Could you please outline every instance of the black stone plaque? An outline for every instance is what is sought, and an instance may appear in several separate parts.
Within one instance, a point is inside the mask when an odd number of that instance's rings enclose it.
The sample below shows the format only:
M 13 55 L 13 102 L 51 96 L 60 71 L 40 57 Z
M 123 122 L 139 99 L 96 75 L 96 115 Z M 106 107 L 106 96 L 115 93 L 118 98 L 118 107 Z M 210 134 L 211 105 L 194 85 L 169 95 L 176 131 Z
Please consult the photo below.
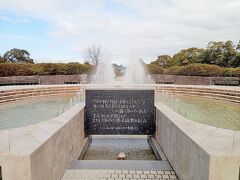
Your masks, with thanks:
M 85 131 L 87 135 L 115 134 L 138 135 L 153 135 L 155 131 L 154 110 L 154 90 L 86 90 L 86 112 L 85 127 Z

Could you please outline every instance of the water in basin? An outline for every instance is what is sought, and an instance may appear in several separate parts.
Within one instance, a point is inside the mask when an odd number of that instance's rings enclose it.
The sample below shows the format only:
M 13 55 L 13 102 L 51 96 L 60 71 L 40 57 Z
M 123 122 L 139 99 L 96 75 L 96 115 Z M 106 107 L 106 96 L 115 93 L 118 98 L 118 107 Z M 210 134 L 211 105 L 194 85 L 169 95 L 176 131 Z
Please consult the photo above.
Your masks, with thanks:
M 6 129 L 13 128 L 21 127 L 33 124 L 50 119 L 56 117 L 61 114 L 65 111 L 70 108 L 70 99 L 75 95 L 65 95 L 63 96 L 57 96 L 39 97 L 22 100 L 7 103 L 3 104 L 0 104 L 0 130 Z
M 121 152 L 125 153 L 126 157 L 126 160 L 156 160 L 156 158 L 150 146 L 147 141 L 147 136 L 93 136 L 92 141 L 92 142 L 86 152 L 84 158 L 84 160 L 116 160 L 119 153 Z
M 180 114 L 184 115 L 188 119 L 205 124 L 221 128 L 235 130 L 240 132 L 240 104 L 227 101 L 208 98 L 192 96 L 176 95 L 164 93 L 159 93 L 157 96 L 157 102 L 161 102 L 165 104 Z

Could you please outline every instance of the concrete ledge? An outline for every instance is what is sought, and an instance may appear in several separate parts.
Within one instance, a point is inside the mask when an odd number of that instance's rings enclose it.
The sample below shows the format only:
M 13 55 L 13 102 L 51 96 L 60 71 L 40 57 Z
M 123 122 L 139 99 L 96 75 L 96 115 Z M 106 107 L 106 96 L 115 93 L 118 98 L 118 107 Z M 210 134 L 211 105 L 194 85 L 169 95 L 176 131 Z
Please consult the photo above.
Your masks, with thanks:
M 13 129 L 0 131 L 0 165 L 2 168 L 3 179 L 10 180 L 41 180 L 45 179 L 60 180 L 69 164 L 73 159 L 77 159 L 81 151 L 81 144 L 84 138 L 84 104 L 78 104 L 66 111 L 61 115 L 51 120 L 42 122 L 29 126 Z
M 156 138 L 160 145 L 164 153 L 175 171 L 178 175 L 179 179 L 188 180 L 227 180 L 225 179 L 234 180 L 239 180 L 240 154 L 239 146 L 240 147 L 239 131 L 235 131 L 213 127 L 188 120 L 161 103 L 157 103 L 156 106 Z

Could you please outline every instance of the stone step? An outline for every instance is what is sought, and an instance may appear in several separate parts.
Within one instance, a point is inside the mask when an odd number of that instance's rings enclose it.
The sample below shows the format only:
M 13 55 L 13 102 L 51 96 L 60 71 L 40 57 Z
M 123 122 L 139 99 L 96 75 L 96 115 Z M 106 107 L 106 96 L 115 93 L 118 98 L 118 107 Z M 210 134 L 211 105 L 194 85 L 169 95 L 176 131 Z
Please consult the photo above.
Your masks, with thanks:
M 158 161 L 138 160 L 73 160 L 70 165 L 68 169 L 76 170 L 77 169 L 89 169 L 94 170 L 92 169 L 103 170 L 113 169 L 122 170 L 130 170 L 128 169 L 135 170 L 153 170 L 157 171 L 166 170 L 171 171 L 172 169 L 168 161 Z

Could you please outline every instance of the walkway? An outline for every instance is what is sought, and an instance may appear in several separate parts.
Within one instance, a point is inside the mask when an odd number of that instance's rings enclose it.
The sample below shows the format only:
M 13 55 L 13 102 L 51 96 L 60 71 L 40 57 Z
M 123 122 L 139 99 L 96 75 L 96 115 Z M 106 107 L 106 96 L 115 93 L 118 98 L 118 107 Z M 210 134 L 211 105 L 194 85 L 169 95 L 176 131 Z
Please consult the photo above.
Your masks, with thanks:
M 82 160 L 80 161 L 73 161 L 70 166 L 66 171 L 64 176 L 62 180 L 177 180 L 177 176 L 167 161 L 130 161 L 126 160 L 122 161 L 110 160 Z

